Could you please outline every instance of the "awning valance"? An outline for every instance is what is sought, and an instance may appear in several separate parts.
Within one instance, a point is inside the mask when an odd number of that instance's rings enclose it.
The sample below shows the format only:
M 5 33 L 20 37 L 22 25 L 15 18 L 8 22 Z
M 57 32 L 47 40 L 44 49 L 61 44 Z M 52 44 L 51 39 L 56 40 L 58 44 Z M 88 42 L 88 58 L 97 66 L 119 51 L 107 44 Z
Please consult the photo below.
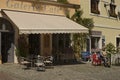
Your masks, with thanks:
M 3 11 L 12 22 L 18 27 L 19 31 L 20 34 L 24 33 L 25 34 L 40 33 L 87 33 L 88 31 L 88 29 L 84 27 L 83 26 L 78 24 L 67 18 L 62 16 L 49 15 L 41 14 L 29 13 L 14 11 L 9 11 L 5 10 Z

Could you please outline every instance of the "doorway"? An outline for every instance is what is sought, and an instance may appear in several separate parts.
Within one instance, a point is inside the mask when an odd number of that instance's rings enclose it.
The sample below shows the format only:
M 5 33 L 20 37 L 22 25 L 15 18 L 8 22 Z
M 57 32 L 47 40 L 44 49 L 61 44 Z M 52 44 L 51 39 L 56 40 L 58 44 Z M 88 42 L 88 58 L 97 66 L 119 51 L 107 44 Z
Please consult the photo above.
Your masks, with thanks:
M 6 63 L 10 62 L 8 63 L 14 62 L 14 29 L 12 24 L 6 19 L 2 17 L 0 17 L 0 50 L 1 48 L 0 53 L 1 53 L 0 56 L 2 59 L 1 58 L 2 63 Z
M 10 62 L 8 63 L 14 62 L 14 44 L 13 46 L 14 42 L 14 34 L 9 32 L 2 32 L 1 35 L 1 53 L 2 59 L 2 63 L 7 63 Z
M 91 49 L 99 49 L 100 47 L 100 42 L 99 44 L 100 40 L 100 37 L 92 37 L 91 40 L 92 45 L 91 43 Z

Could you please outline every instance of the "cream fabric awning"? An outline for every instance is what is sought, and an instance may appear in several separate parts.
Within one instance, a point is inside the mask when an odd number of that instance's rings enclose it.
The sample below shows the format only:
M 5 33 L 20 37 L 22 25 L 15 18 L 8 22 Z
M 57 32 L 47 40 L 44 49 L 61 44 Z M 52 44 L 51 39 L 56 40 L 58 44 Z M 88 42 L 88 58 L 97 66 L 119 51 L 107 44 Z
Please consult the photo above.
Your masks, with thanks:
M 9 11 L 5 10 L 3 11 L 12 22 L 19 28 L 19 32 L 20 34 L 24 33 L 25 34 L 40 33 L 87 33 L 88 31 L 88 29 L 80 25 L 65 17 L 61 16 L 48 15 L 42 14 L 29 13 L 14 11 Z

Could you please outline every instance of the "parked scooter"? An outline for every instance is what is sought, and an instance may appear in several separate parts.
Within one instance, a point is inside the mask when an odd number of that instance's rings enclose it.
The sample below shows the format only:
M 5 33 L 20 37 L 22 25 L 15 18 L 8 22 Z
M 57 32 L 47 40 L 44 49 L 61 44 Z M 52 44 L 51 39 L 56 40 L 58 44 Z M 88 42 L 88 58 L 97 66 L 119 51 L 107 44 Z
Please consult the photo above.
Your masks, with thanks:
M 103 63 L 105 67 L 111 67 L 111 63 L 110 58 L 106 57 L 104 57 L 104 62 Z

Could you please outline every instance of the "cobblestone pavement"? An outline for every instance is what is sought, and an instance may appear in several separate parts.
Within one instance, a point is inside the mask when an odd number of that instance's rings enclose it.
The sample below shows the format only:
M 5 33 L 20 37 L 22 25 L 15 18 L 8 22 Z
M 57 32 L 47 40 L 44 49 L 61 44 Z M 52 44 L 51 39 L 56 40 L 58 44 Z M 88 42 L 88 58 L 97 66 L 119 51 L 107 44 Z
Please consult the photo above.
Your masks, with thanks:
M 24 70 L 23 67 L 25 67 L 18 64 L 4 64 L 0 65 L 0 80 L 120 80 L 120 66 L 113 66 L 110 68 L 106 68 L 103 66 L 93 66 L 89 63 L 85 64 L 65 65 L 62 65 L 54 66 L 54 68 L 50 68 L 46 69 L 46 71 L 45 72 L 39 71 L 37 71 L 33 68 L 28 70 Z

